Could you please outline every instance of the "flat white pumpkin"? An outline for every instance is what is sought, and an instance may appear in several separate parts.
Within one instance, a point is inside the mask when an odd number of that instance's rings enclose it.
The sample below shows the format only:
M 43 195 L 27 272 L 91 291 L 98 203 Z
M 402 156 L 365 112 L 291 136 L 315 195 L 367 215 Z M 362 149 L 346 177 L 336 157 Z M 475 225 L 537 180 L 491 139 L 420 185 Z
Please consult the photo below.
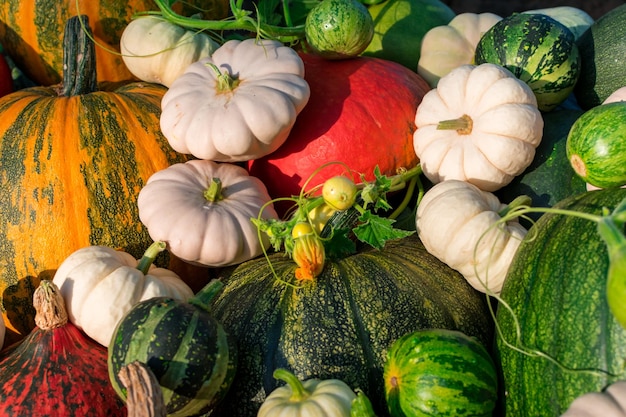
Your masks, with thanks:
M 190 65 L 187 69 L 170 87 L 162 99 L 161 130 L 174 150 L 200 158 L 221 162 L 246 161 L 259 158 L 271 153 L 284 143 L 294 124 L 297 116 L 307 103 L 310 95 L 309 85 L 304 78 L 304 63 L 295 50 L 276 41 L 247 39 L 242 41 L 234 40 L 227 41 L 209 57 L 204 58 Z
M 146 227 L 153 240 L 166 242 L 170 251 L 179 258 L 190 263 L 214 267 L 231 265 L 252 259 L 269 247 L 269 241 L 263 233 L 259 238 L 258 229 L 250 218 L 257 218 L 261 212 L 264 219 L 279 218 L 272 204 L 267 204 L 271 199 L 264 184 L 257 178 L 249 175 L 243 167 L 229 163 L 219 163 L 208 160 L 193 160 L 172 165 L 153 174 L 138 195 L 138 208 L 140 220 Z
M 498 65 L 488 63 L 479 65 L 461 65 L 439 80 L 437 87 L 426 94 L 417 109 L 415 121 L 417 128 L 414 134 L 414 148 L 426 177 L 433 183 L 454 179 L 469 182 L 486 191 L 494 191 L 508 184 L 516 176 L 522 173 L 532 161 L 543 134 L 543 119 L 532 91 L 527 84 L 518 79 L 507 69 Z
M 566 411 L 560 417 L 626 417 L 626 380 L 619 380 L 609 385 L 606 389 L 601 392 L 593 392 L 584 394 L 575 399 Z
M 475 289 L 485 292 L 487 288 L 495 294 L 500 294 L 510 264 L 527 230 L 515 220 L 497 224 L 501 218 L 500 212 L 507 207 L 494 194 L 481 190 L 470 183 L 458 180 L 448 180 L 436 184 L 425 193 L 417 208 L 416 221 L 417 233 L 428 252 L 462 274 Z

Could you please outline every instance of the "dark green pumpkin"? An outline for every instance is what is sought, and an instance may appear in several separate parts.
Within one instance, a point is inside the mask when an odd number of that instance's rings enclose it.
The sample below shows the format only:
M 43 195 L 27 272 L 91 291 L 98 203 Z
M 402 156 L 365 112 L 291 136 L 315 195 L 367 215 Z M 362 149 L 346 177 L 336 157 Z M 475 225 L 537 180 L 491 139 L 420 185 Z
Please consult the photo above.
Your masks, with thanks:
M 269 256 L 275 276 L 264 257 L 244 263 L 224 274 L 224 288 L 211 307 L 215 316 L 237 340 L 239 356 L 238 372 L 227 396 L 216 410 L 216 415 L 235 417 L 253 417 L 267 394 L 277 387 L 277 383 L 271 375 L 276 368 L 289 368 L 300 378 L 341 379 L 354 389 L 361 389 L 369 398 L 379 416 L 386 415 L 383 377 L 383 366 L 387 351 L 393 341 L 414 330 L 436 327 L 459 330 L 489 343 L 492 333 L 492 320 L 487 307 L 485 296 L 469 286 L 462 276 L 429 254 L 415 235 L 403 239 L 388 242 L 383 250 L 368 249 L 335 262 L 327 261 L 322 274 L 312 281 L 296 282 L 294 278 L 295 263 L 282 253 Z
M 504 339 L 498 337 L 496 355 L 502 372 L 505 415 L 511 417 L 559 416 L 566 410 L 574 399 L 587 392 L 598 392 L 612 382 L 626 377 L 624 362 L 626 355 L 626 332 L 612 315 L 607 304 L 606 289 L 608 266 L 608 256 L 606 246 L 597 232 L 596 223 L 586 219 L 546 213 L 532 227 L 516 253 L 500 295 L 511 308 L 517 320 L 500 305 L 497 312 L 497 320 Z M 626 197 L 626 189 L 617 188 L 582 193 L 559 202 L 555 207 L 600 215 L 604 206 L 611 211 Z M 541 351 L 561 364 L 535 354 L 524 354 L 505 345 L 504 340 L 517 346 L 516 335 L 518 328 L 521 333 L 521 341 L 526 351 Z

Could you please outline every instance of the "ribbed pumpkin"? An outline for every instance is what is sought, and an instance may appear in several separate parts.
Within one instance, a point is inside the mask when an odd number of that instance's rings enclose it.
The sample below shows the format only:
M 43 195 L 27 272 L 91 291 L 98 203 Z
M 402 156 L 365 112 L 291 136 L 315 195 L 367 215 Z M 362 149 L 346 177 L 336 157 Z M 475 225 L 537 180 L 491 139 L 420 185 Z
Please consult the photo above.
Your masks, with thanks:
M 62 80 L 63 68 L 63 49 L 59 34 L 63 32 L 65 22 L 69 17 L 81 14 L 87 15 L 92 23 L 95 38 L 99 46 L 96 51 L 98 62 L 98 80 L 115 81 L 133 79 L 132 75 L 125 66 L 119 53 L 119 43 L 122 32 L 131 19 L 134 13 L 157 9 L 153 0 L 3 0 L 0 4 L 0 38 L 7 52 L 32 80 L 38 84 L 46 86 L 58 83 Z M 192 0 L 190 4 L 201 8 L 206 17 L 218 19 L 226 17 L 228 10 L 228 1 L 220 0 Z M 174 7 L 177 12 L 189 14 L 199 11 L 192 6 L 182 9 L 179 1 Z
M 75 37 L 85 34 L 77 18 L 71 18 L 72 26 L 65 38 L 66 56 L 67 68 L 62 89 L 39 87 L 24 89 L 0 99 L 0 184 L 3 194 L 0 204 L 0 288 L 9 344 L 33 328 L 32 293 L 42 278 L 50 278 L 64 259 L 77 249 L 91 245 L 100 245 L 123 249 L 138 258 L 152 241 L 139 220 L 136 200 L 138 193 L 151 174 L 185 158 L 172 151 L 159 129 L 160 101 L 165 91 L 164 87 L 145 83 L 117 84 L 96 84 L 93 64 L 93 44 Z
M 296 264 L 282 253 L 269 255 L 275 275 L 264 257 L 243 263 L 231 272 L 224 270 L 224 288 L 211 308 L 214 316 L 238 342 L 238 370 L 228 394 L 215 411 L 218 416 L 254 417 L 265 396 L 275 389 L 278 383 L 271 375 L 277 367 L 289 369 L 301 380 L 313 378 L 342 380 L 354 389 L 362 389 L 371 400 L 379 416 L 387 415 L 384 395 L 383 366 L 387 350 L 392 342 L 408 332 L 425 328 L 447 328 L 462 331 L 489 344 L 491 329 L 491 321 L 483 295 L 474 290 L 458 273 L 440 262 L 426 251 L 415 234 L 408 237 L 388 242 L 383 250 L 364 249 L 351 256 L 335 261 L 326 260 L 324 271 L 313 280 L 299 282 L 294 279 Z

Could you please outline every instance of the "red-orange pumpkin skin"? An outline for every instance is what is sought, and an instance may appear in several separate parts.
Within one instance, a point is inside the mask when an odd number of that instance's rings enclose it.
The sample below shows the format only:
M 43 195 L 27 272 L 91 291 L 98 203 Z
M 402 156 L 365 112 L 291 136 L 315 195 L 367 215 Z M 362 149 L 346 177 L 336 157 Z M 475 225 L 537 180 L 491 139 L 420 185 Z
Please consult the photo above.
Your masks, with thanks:
M 416 129 L 414 122 L 416 110 L 423 96 L 431 88 L 418 74 L 394 62 L 368 57 L 332 61 L 308 54 L 301 54 L 305 64 L 305 78 L 310 85 L 311 93 L 309 101 L 299 116 L 286 142 L 275 152 L 265 157 L 248 162 L 249 172 L 264 182 L 273 198 L 297 195 L 309 176 L 325 163 L 332 161 L 344 162 L 354 171 L 365 174 L 368 180 L 373 179 L 374 166 L 378 165 L 384 174 L 394 174 L 399 167 L 411 168 L 417 164 L 418 160 L 413 147 L 413 134 Z M 323 170 L 309 183 L 310 187 L 320 184 L 326 179 L 343 172 L 343 168 L 337 165 Z

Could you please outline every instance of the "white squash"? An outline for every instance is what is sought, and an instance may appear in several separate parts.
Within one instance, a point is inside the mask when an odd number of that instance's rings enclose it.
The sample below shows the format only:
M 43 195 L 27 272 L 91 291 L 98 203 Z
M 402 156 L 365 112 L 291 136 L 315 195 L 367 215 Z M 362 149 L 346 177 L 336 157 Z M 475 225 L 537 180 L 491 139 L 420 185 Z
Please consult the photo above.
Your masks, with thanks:
M 614 382 L 601 392 L 595 392 L 583 394 L 574 400 L 566 411 L 560 417 L 626 417 L 626 381 L 622 380 Z
M 529 86 L 517 78 L 505 68 L 494 64 L 487 63 L 479 65 L 462 65 L 441 78 L 436 88 L 426 93 L 417 109 L 415 121 L 417 128 L 414 134 L 414 148 L 426 177 L 433 183 L 451 179 L 467 181 L 486 191 L 494 191 L 506 185 L 530 165 L 543 135 L 543 118 L 538 108 L 535 96 Z
M 436 184 L 425 193 L 417 208 L 416 221 L 417 233 L 428 252 L 462 274 L 469 283 L 476 289 L 483 292 L 487 289 L 496 294 L 500 293 L 510 264 L 527 230 L 515 220 L 496 225 L 501 218 L 500 212 L 506 208 L 493 193 L 486 192 L 467 182 L 456 180 L 448 180 Z
M 523 13 L 536 14 L 542 14 L 551 17 L 568 28 L 573 34 L 576 40 L 594 23 L 594 19 L 586 12 L 576 7 L 568 6 L 553 6 L 555 7 L 544 8 L 524 11 Z
M 161 84 L 167 87 L 186 70 L 189 65 L 204 57 L 210 56 L 220 45 L 207 34 L 185 29 L 155 15 L 145 15 L 130 21 L 122 33 L 120 41 L 120 49 L 124 63 L 132 74 L 143 81 Z

